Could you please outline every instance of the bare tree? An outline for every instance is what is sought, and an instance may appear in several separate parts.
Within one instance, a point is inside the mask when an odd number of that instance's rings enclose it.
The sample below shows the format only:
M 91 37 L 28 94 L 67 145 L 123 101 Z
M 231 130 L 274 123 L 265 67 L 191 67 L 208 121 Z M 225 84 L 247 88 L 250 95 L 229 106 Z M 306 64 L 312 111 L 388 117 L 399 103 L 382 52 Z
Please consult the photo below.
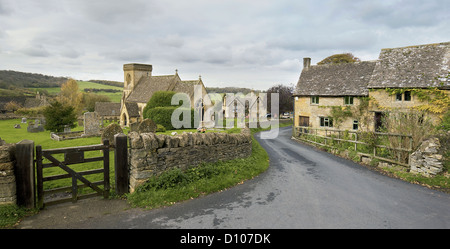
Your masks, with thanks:
M 267 90 L 267 109 L 270 114 L 271 110 L 271 93 L 278 93 L 279 95 L 279 111 L 280 113 L 289 112 L 293 111 L 293 101 L 292 96 L 294 91 L 294 87 L 293 84 L 288 85 L 278 84 L 274 86 L 273 86 Z

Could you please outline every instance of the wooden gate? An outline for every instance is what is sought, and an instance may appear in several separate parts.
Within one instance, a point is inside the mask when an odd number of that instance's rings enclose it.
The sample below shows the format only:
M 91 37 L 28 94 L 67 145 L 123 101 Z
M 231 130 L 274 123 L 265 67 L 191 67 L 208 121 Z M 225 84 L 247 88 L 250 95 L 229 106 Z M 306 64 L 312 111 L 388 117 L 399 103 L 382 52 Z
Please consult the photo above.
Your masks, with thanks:
M 109 161 L 109 141 L 105 140 L 103 144 L 86 146 L 75 147 L 43 150 L 40 145 L 36 146 L 37 183 L 37 195 L 38 199 L 37 206 L 42 209 L 46 205 L 51 205 L 69 201 L 75 202 L 80 199 L 102 195 L 108 199 L 110 190 Z M 71 186 L 49 189 L 44 189 L 44 182 L 64 179 L 71 178 Z M 75 165 L 97 161 L 103 161 L 103 167 L 101 168 L 87 170 L 79 172 L 75 171 Z M 61 174 L 43 177 L 43 169 L 54 167 L 60 167 L 66 174 Z M 49 201 L 44 203 L 44 197 L 61 192 L 66 193 L 71 191 L 71 197 L 65 197 Z M 95 174 L 103 173 L 103 181 L 90 182 L 85 176 Z M 85 151 L 103 151 L 103 156 L 89 158 L 85 158 Z M 79 194 L 77 190 L 88 187 L 95 191 L 93 193 L 83 194 Z M 55 158 L 54 154 L 64 154 L 64 160 Z M 50 163 L 42 163 L 46 158 Z M 77 184 L 80 180 L 81 184 Z M 99 187 L 103 185 L 103 188 Z

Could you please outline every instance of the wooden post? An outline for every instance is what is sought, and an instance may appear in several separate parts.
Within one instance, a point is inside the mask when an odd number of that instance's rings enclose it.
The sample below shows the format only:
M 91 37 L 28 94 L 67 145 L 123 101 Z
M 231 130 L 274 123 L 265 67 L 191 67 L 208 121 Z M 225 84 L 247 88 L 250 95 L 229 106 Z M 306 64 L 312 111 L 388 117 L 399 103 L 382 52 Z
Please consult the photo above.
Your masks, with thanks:
M 37 197 L 38 201 L 37 203 L 37 207 L 41 209 L 44 207 L 43 204 L 44 197 L 43 186 L 43 176 L 42 153 L 42 149 L 41 145 L 37 145 L 39 146 L 36 146 L 36 159 L 37 179 Z
M 36 204 L 35 183 L 34 156 L 34 142 L 30 140 L 23 140 L 16 144 L 16 178 L 17 200 L 17 206 L 23 206 L 27 208 L 34 208 Z
M 115 176 L 116 192 L 119 196 L 129 192 L 129 171 L 128 167 L 127 142 L 128 137 L 124 134 L 118 134 L 114 136 L 115 142 Z
M 109 164 L 109 140 L 104 140 L 103 143 L 104 147 L 105 146 L 107 147 L 103 150 L 104 174 L 104 197 L 105 199 L 109 198 L 110 186 L 110 176 L 109 171 L 110 173 Z

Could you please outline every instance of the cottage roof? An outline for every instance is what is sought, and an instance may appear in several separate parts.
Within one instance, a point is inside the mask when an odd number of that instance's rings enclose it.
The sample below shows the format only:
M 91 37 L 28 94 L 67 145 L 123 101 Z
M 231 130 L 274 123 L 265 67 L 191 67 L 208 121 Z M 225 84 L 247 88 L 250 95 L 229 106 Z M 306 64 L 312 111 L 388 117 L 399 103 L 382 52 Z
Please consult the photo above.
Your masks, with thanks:
M 120 109 L 121 105 L 120 103 L 102 102 L 96 102 L 95 105 L 95 112 L 96 112 L 101 116 L 119 116 L 120 114 Z
M 422 88 L 433 87 L 450 88 L 450 79 L 448 79 L 450 68 L 450 42 L 441 43 L 404 47 L 398 48 L 382 49 L 368 86 L 370 88 L 406 88 L 411 87 Z
M 367 86 L 376 62 L 372 61 L 365 61 L 363 62 L 332 64 L 311 66 L 304 68 L 297 84 L 294 95 L 305 96 L 355 96 L 368 96 L 368 91 Z

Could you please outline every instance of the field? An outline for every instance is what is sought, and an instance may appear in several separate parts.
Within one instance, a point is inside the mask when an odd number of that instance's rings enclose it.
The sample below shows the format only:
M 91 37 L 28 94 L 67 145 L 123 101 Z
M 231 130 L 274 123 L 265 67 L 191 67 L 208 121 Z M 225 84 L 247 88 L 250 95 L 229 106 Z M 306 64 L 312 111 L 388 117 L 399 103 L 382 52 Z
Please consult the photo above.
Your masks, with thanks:
M 78 82 L 79 90 L 83 92 L 85 91 L 83 90 L 87 88 L 102 89 L 107 89 L 120 90 L 120 92 L 116 92 L 114 93 L 102 91 L 97 92 L 97 94 L 102 95 L 108 96 L 110 98 L 111 102 L 120 103 L 123 88 L 119 87 L 106 85 L 97 83 L 82 81 L 76 81 Z M 59 93 L 61 88 L 57 87 L 52 87 L 54 88 L 29 88 L 35 91 L 46 91 L 49 93 L 47 94 L 55 95 Z

